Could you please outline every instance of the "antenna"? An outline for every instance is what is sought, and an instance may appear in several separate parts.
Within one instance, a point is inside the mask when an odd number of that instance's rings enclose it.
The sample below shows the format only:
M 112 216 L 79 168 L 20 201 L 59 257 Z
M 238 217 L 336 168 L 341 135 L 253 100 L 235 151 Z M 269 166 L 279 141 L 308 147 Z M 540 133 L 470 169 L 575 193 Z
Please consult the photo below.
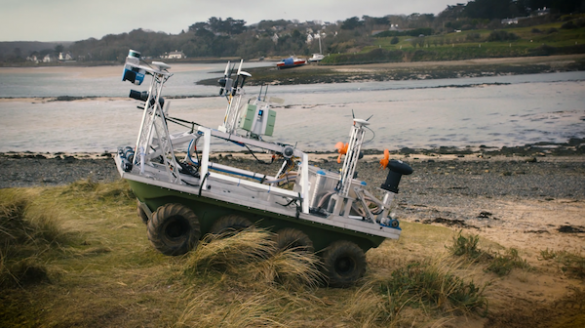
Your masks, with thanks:
M 230 63 L 230 61 L 228 61 L 224 72 L 224 78 L 227 77 L 229 67 Z
M 267 84 L 265 91 L 264 97 L 264 101 L 266 101 L 266 97 L 268 88 L 268 86 Z
M 368 121 L 374 116 L 372 115 L 365 120 Z
M 228 76 L 228 77 L 232 77 L 231 76 L 233 72 L 234 67 L 235 69 L 235 62 L 234 65 L 231 67 L 230 72 Z M 228 64 L 229 66 L 229 61 Z
M 240 75 L 242 66 L 243 64 L 243 60 L 242 58 L 238 69 L 237 75 Z

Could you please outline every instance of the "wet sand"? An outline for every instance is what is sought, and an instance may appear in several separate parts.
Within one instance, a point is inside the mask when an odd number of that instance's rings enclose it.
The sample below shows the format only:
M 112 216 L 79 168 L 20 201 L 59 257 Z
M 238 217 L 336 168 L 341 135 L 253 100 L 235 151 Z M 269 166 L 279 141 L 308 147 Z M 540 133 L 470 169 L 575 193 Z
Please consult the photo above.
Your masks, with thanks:
M 25 74 L 33 72 L 36 74 L 59 74 L 74 75 L 79 78 L 84 79 L 93 79 L 100 78 L 117 77 L 121 76 L 123 68 L 122 64 L 118 65 L 96 66 L 50 66 L 28 67 L 0 67 L 0 77 L 4 74 Z M 197 66 L 186 64 L 172 64 L 172 71 L 174 73 L 208 69 L 208 67 L 202 66 Z

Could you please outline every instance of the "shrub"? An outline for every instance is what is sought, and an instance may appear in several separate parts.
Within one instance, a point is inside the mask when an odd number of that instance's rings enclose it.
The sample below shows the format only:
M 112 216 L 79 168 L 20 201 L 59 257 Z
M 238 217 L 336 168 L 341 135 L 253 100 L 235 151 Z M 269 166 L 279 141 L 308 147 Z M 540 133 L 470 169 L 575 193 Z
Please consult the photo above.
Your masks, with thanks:
M 393 45 L 399 43 L 399 38 L 396 36 L 395 36 L 391 39 L 390 44 L 392 44 Z
M 495 31 L 491 32 L 487 39 L 487 41 L 510 41 L 519 39 L 519 38 L 516 34 L 500 30 L 502 31 Z
M 585 279 L 585 258 L 579 254 L 572 253 L 565 251 L 557 252 L 545 250 L 547 251 L 541 251 L 541 256 L 542 260 L 548 260 L 555 259 L 561 266 L 560 268 L 566 275 L 581 279 Z
M 561 29 L 575 29 L 579 27 L 573 22 L 575 21 L 569 21 L 561 25 Z
M 418 28 L 414 29 L 405 31 L 384 31 L 373 36 L 376 37 L 386 37 L 405 36 L 415 36 L 424 35 L 429 36 L 427 35 L 432 35 L 433 31 L 431 28 Z
M 567 253 L 563 253 L 560 257 L 560 261 L 562 265 L 561 270 L 571 276 L 573 276 L 581 279 L 585 279 L 585 257 L 575 254 Z
M 540 260 L 548 260 L 553 259 L 555 258 L 557 254 L 552 250 L 549 251 L 548 247 L 546 250 L 540 251 L 540 257 L 537 258 Z
M 470 33 L 466 35 L 466 40 L 469 41 L 475 41 L 480 39 L 480 34 L 478 33 Z
M 469 260 L 475 260 L 479 258 L 482 254 L 478 247 L 479 237 L 478 235 L 470 235 L 466 237 L 462 235 L 462 231 L 460 230 L 457 235 L 453 237 L 453 244 L 450 246 L 445 246 L 453 255 L 458 256 L 465 256 Z

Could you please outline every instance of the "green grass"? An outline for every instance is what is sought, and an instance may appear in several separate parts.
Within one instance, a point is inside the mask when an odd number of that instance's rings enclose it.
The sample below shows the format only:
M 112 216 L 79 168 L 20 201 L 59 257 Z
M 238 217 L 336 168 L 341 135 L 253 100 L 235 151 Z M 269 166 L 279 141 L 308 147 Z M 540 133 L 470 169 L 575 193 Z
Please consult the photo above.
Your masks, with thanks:
M 507 275 L 515 268 L 525 269 L 529 269 L 530 267 L 525 260 L 523 260 L 518 254 L 518 250 L 511 248 L 506 250 L 503 254 L 498 253 L 494 254 L 492 259 L 490 261 L 486 271 L 494 273 L 501 277 Z
M 344 54 L 333 54 L 325 58 L 323 64 L 337 64 L 341 63 L 348 64 L 397 61 L 383 56 L 375 59 L 365 55 L 376 49 L 382 49 L 388 51 L 401 51 L 403 55 L 403 61 L 436 61 L 459 60 L 482 58 L 493 58 L 547 55 L 538 48 L 544 45 L 555 48 L 557 53 L 583 53 L 583 49 L 573 47 L 585 44 L 585 28 L 569 29 L 561 29 L 562 22 L 526 27 L 516 27 L 501 29 L 500 30 L 515 34 L 520 39 L 511 41 L 502 41 L 486 42 L 493 30 L 471 30 L 440 35 L 433 35 L 422 38 L 407 36 L 400 36 L 398 44 L 391 44 L 392 37 L 373 38 L 372 45 L 362 47 L 358 53 Z M 472 41 L 467 37 L 472 34 L 478 34 L 479 38 Z M 534 28 L 543 31 L 542 33 L 533 33 Z M 546 33 L 551 29 L 557 29 L 552 33 Z
M 479 235 L 473 235 L 463 236 L 461 229 L 457 235 L 453 237 L 453 245 L 445 247 L 455 256 L 463 256 L 472 261 L 477 259 L 483 254 L 478 247 L 479 239 Z
M 472 281 L 466 281 L 456 275 L 451 271 L 442 269 L 435 263 L 431 261 L 424 261 L 422 262 L 414 262 L 405 267 L 393 271 L 388 279 L 384 279 L 380 281 L 380 290 L 382 294 L 388 295 L 397 298 L 407 299 L 408 303 L 413 304 L 459 311 L 470 314 L 475 311 L 487 313 L 487 301 L 483 294 L 485 286 L 479 287 Z
M 525 269 L 532 269 L 525 260 L 520 257 L 517 250 L 513 248 L 504 249 L 502 254 L 500 251 L 485 251 L 479 248 L 479 243 L 480 239 L 479 235 L 470 234 L 465 237 L 460 230 L 457 235 L 453 237 L 452 244 L 446 247 L 453 256 L 462 257 L 470 262 L 483 263 L 487 263 L 486 271 L 494 273 L 501 277 L 508 275 L 514 268 Z

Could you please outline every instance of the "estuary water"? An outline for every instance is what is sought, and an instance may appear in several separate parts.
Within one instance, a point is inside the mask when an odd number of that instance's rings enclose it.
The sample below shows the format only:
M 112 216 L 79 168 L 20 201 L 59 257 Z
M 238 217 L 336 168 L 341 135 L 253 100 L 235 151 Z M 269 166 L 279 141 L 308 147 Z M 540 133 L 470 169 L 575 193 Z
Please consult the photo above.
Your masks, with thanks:
M 544 74 L 410 81 L 366 82 L 308 85 L 270 86 L 267 96 L 283 99 L 284 103 L 274 103 L 277 114 L 274 136 L 264 140 L 294 144 L 307 151 L 333 150 L 337 141 L 347 141 L 352 120 L 352 110 L 360 118 L 372 117 L 364 147 L 369 149 L 428 148 L 443 146 L 514 146 L 540 142 L 566 142 L 570 137 L 585 138 L 585 71 Z M 121 81 L 122 66 L 85 68 L 0 68 L 0 99 L 0 121 L 0 152 L 19 151 L 50 152 L 64 151 L 91 152 L 112 151 L 122 145 L 134 145 L 142 114 L 136 107 L 139 103 L 126 97 L 130 89 L 146 90 L 148 83 L 138 86 Z M 217 95 L 219 88 L 194 84 L 200 79 L 221 77 L 225 64 L 191 64 L 173 66 L 170 71 L 175 73 L 164 87 L 163 96 L 197 96 L 197 98 L 171 99 L 170 115 L 214 128 L 222 122 L 227 101 Z M 52 102 L 35 97 L 98 97 L 84 100 Z M 238 146 L 222 141 L 215 141 L 216 150 L 241 150 Z M 260 87 L 246 87 L 246 98 L 257 97 Z M 186 128 L 170 124 L 171 132 L 180 132 Z

